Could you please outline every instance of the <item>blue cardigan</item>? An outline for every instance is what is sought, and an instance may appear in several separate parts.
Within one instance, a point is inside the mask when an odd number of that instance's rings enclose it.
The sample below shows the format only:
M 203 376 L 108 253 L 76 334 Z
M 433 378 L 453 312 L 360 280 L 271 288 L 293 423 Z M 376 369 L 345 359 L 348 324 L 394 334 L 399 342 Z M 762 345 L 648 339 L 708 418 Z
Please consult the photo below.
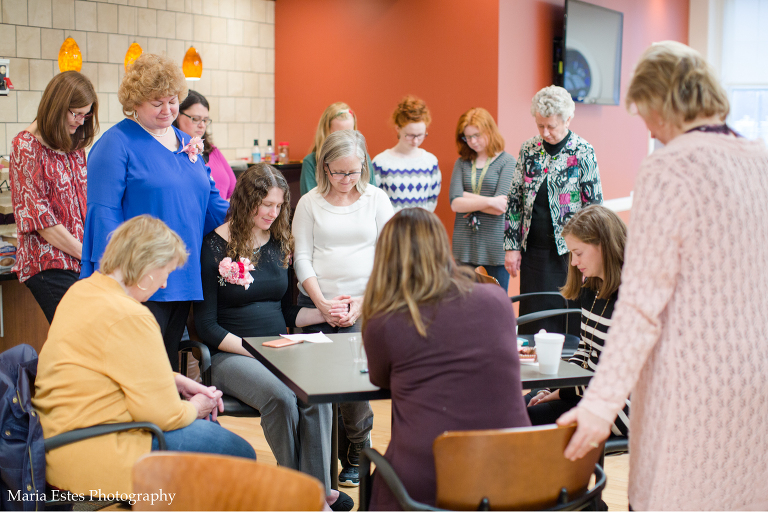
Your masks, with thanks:
M 171 152 L 132 120 L 125 119 L 104 133 L 94 145 L 88 157 L 88 181 L 87 210 L 83 246 L 81 278 L 87 277 L 97 270 L 110 234 L 124 221 L 142 214 L 148 214 L 162 220 L 184 240 L 190 256 L 185 266 L 170 274 L 167 288 L 158 290 L 149 300 L 156 301 L 194 301 L 203 299 L 200 266 L 200 254 L 203 236 L 224 222 L 229 203 L 222 199 L 202 158 L 192 163 L 186 153 Z M 173 126 L 182 149 L 189 141 L 190 137 Z

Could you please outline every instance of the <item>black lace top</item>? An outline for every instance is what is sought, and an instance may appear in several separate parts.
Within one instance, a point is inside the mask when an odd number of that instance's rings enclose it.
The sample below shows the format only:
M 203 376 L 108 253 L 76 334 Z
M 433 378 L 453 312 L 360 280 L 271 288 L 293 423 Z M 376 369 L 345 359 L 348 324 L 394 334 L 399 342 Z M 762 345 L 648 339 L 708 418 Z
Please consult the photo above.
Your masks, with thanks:
M 201 253 L 201 270 L 204 301 L 194 303 L 195 326 L 202 341 L 210 347 L 212 355 L 218 352 L 218 347 L 228 332 L 240 337 L 263 336 L 276 336 L 287 333 L 287 326 L 294 326 L 300 307 L 292 305 L 287 268 L 282 267 L 283 256 L 278 244 L 271 238 L 260 250 L 261 254 L 255 270 L 251 271 L 254 281 L 247 290 L 243 286 L 220 281 L 219 264 L 226 256 L 227 242 L 213 230 L 204 238 Z

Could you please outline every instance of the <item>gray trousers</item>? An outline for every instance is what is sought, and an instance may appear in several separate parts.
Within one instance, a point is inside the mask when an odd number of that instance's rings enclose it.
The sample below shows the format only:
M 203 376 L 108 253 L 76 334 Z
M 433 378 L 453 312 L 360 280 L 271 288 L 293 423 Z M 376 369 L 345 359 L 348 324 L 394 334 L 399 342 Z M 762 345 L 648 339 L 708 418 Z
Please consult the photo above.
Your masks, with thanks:
M 369 401 L 339 403 L 339 409 L 343 422 L 343 430 L 339 428 L 339 456 L 344 466 L 348 466 L 346 455 L 349 443 L 360 443 L 368 440 L 373 424 L 373 414 Z M 327 323 L 316 324 L 303 327 L 303 333 L 309 333 L 322 332 L 326 334 L 357 332 L 361 332 L 361 319 L 352 326 L 348 327 L 334 327 Z M 297 301 L 299 306 L 312 308 L 316 307 L 310 298 L 302 293 L 300 293 Z
M 224 352 L 220 352 L 212 357 L 212 384 L 226 394 L 233 396 L 258 410 L 261 415 L 261 425 L 266 439 L 279 465 L 304 472 L 317 478 L 325 485 L 326 495 L 330 494 L 330 479 L 332 408 L 331 404 L 303 404 L 293 392 L 258 361 L 246 356 Z

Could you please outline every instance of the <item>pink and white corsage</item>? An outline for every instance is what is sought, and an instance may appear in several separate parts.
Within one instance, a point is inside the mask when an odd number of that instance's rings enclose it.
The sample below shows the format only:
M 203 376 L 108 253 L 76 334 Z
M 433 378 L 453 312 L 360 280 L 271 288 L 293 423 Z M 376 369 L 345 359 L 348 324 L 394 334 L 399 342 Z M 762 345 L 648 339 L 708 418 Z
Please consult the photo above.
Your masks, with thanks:
M 189 158 L 192 163 L 195 163 L 197 159 L 197 155 L 201 154 L 204 150 L 204 146 L 203 139 L 196 136 L 191 139 L 189 143 L 180 150 L 180 152 L 184 152 L 188 154 Z
M 231 258 L 226 257 L 219 263 L 219 271 L 220 275 L 219 280 L 221 287 L 228 283 L 242 285 L 247 290 L 253 281 L 253 277 L 249 272 L 255 269 L 248 258 L 240 258 L 241 261 L 233 262 Z

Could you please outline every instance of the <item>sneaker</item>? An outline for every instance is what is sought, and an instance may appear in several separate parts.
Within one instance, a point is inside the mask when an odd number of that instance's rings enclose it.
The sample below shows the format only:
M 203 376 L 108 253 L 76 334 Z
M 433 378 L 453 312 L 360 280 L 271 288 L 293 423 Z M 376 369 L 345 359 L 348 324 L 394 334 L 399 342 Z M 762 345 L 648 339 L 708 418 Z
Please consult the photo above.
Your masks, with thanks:
M 345 466 L 342 470 L 339 475 L 339 485 L 347 487 L 355 487 L 359 486 L 359 472 L 357 466 Z
M 370 437 L 363 442 L 357 443 L 350 443 L 347 453 L 347 459 L 350 465 L 356 467 L 359 465 L 360 454 L 364 448 L 371 446 Z
M 343 492 L 339 491 L 339 496 L 335 502 L 329 506 L 331 510 L 336 511 L 350 511 L 354 506 L 354 501 L 350 496 Z

